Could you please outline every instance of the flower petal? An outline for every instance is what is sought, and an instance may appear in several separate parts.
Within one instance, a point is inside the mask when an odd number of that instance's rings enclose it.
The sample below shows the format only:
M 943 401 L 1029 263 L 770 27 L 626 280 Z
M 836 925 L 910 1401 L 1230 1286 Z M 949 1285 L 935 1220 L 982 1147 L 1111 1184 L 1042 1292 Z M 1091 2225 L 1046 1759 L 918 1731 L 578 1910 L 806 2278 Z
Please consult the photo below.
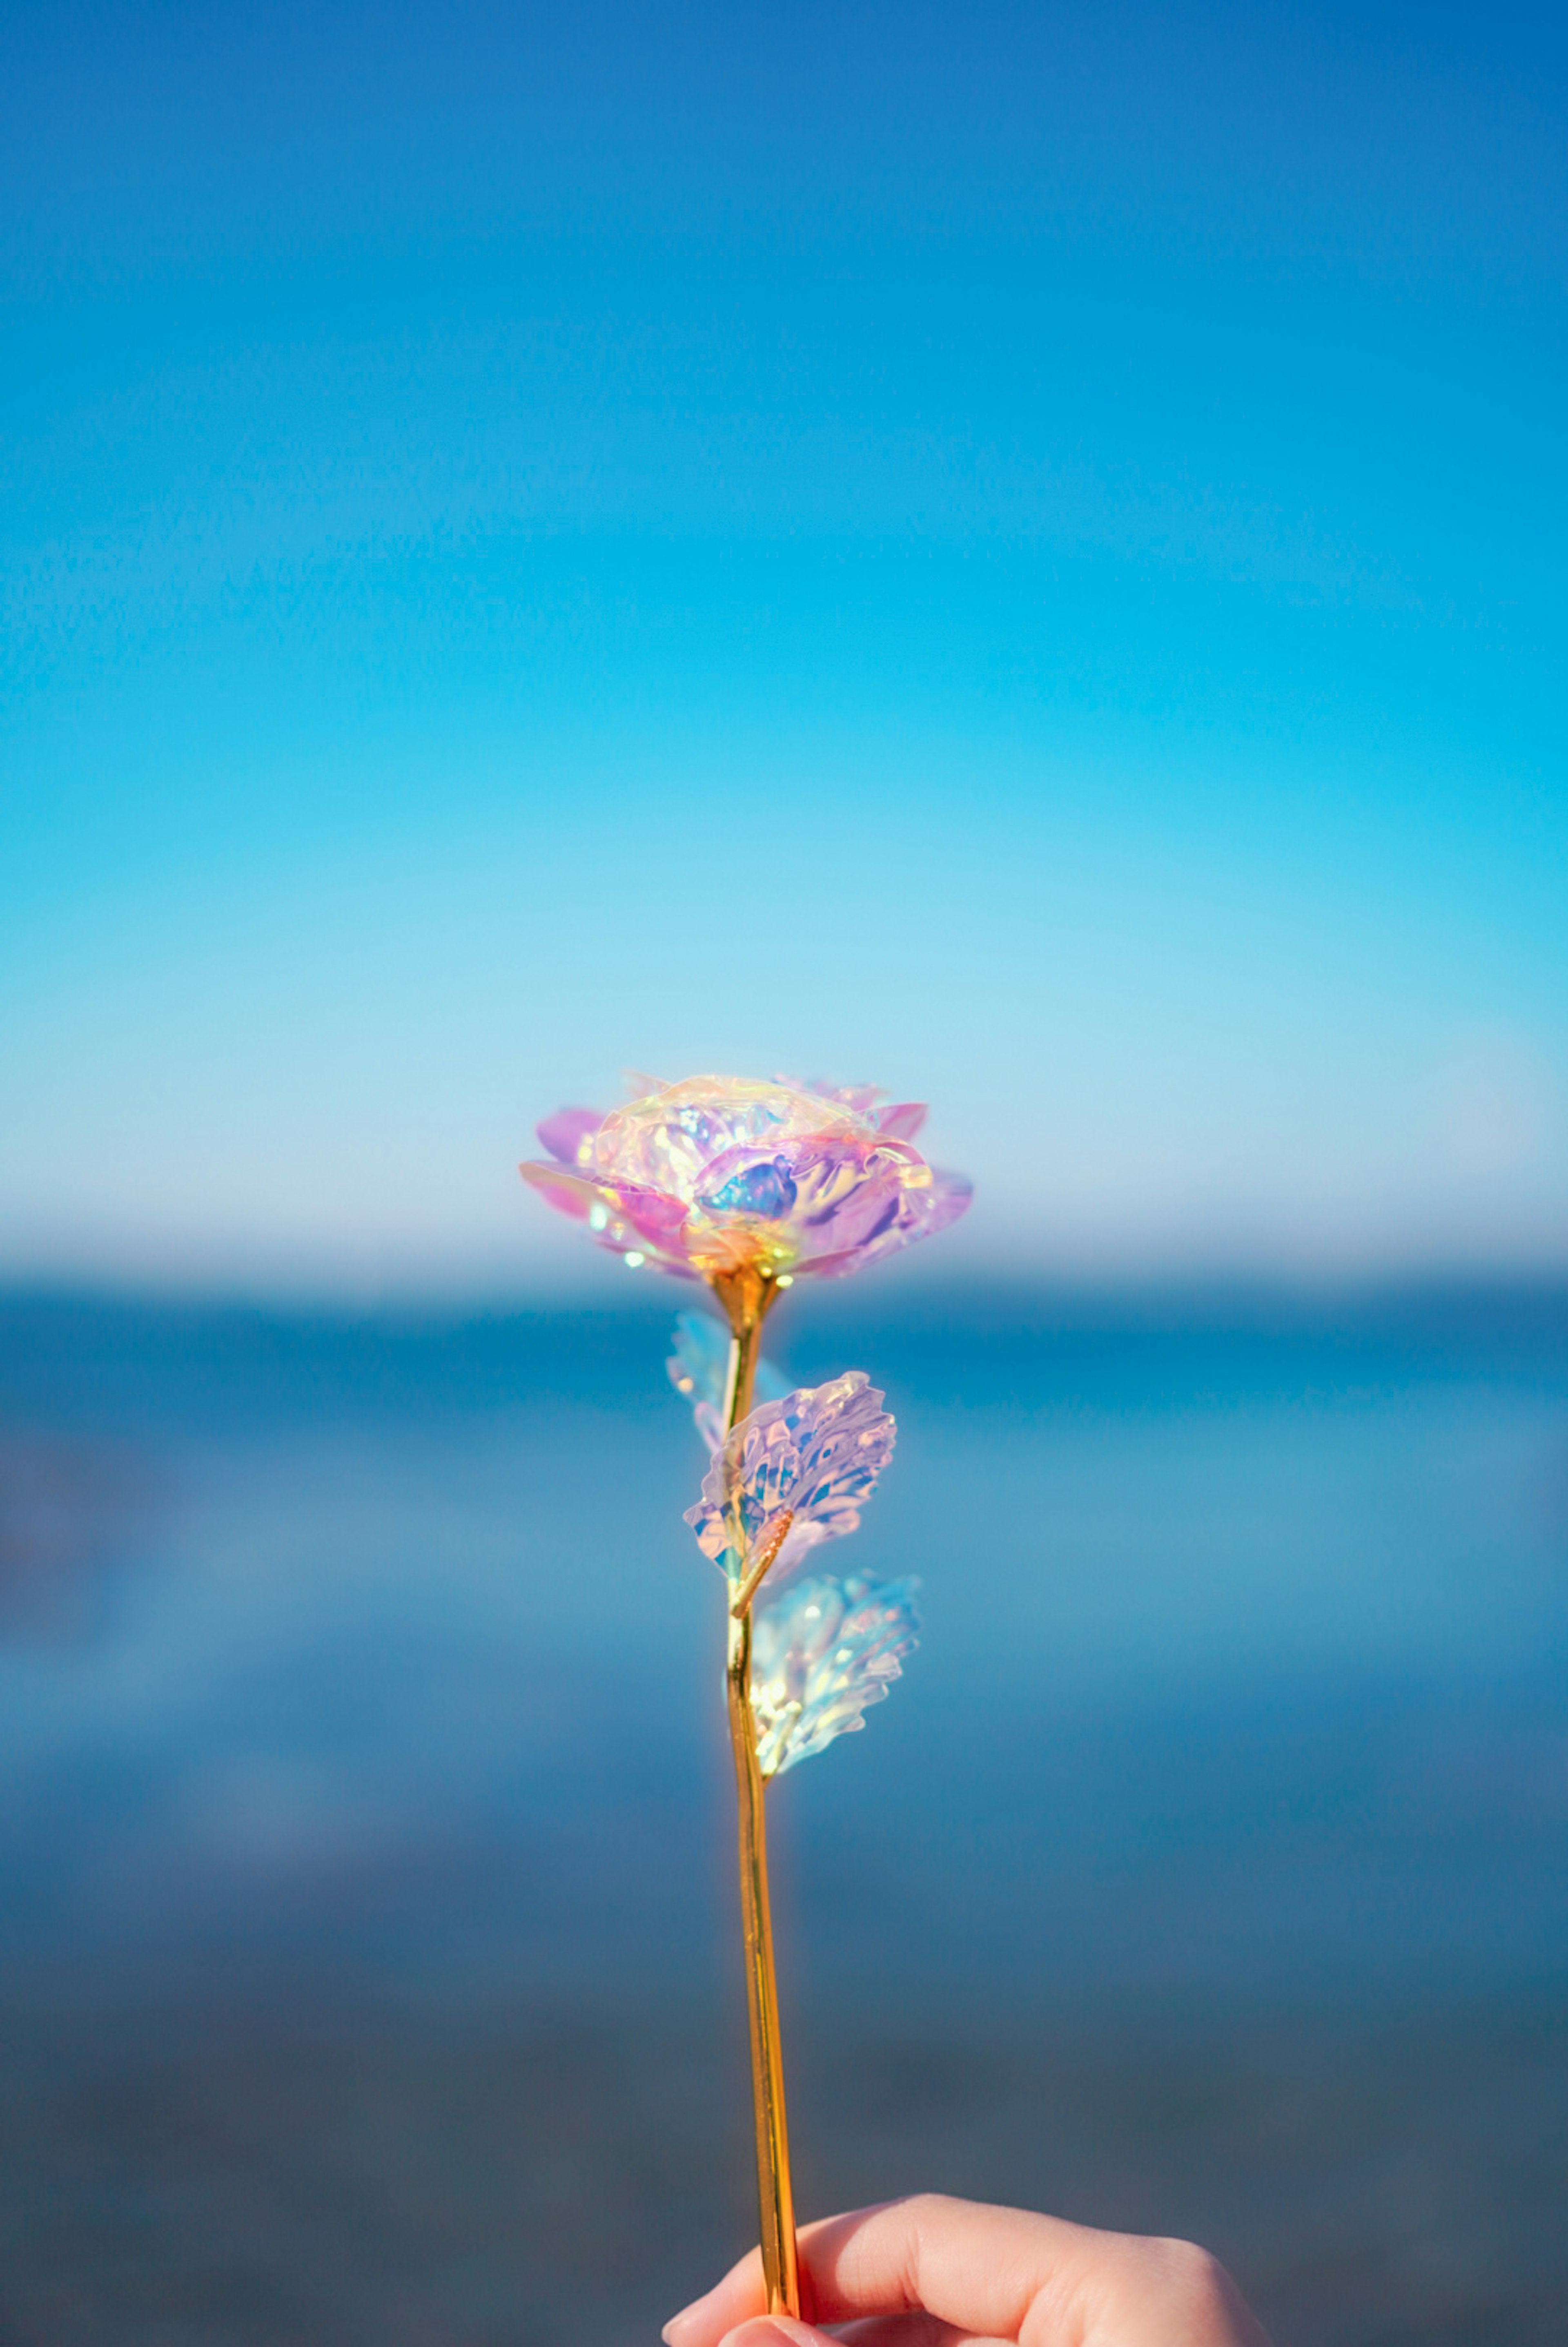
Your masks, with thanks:
M 731 1150 L 748 1150 L 765 1157 L 784 1142 L 826 1132 L 853 1131 L 862 1123 L 853 1113 L 781 1083 L 709 1076 L 687 1080 L 612 1110 L 603 1122 L 595 1142 L 595 1170 L 604 1176 L 661 1187 L 688 1201 L 693 1198 L 707 1168 Z
M 656 1191 L 642 1190 L 629 1184 L 612 1184 L 574 1173 L 559 1163 L 527 1161 L 519 1168 L 524 1179 L 558 1210 L 587 1223 L 596 1240 L 615 1253 L 655 1257 L 664 1268 L 686 1276 L 697 1276 L 687 1261 L 681 1235 L 685 1215 L 681 1203 Z
M 965 1214 L 972 1201 L 973 1186 L 971 1178 L 959 1173 L 933 1169 L 932 1185 L 920 1216 L 920 1230 L 911 1235 L 931 1235 L 951 1225 Z
M 603 1121 L 603 1111 L 570 1106 L 557 1112 L 535 1127 L 539 1141 L 554 1160 L 576 1171 L 591 1164 L 591 1141 Z
M 875 1102 L 882 1097 L 882 1088 L 871 1085 L 836 1085 L 822 1079 L 813 1079 L 795 1087 L 820 1099 L 843 1104 L 859 1115 L 869 1117 L 873 1114 Z
M 828 1278 L 845 1276 L 917 1240 L 934 1234 L 958 1219 L 970 1204 L 973 1187 L 965 1176 L 934 1172 L 927 1187 L 903 1190 L 895 1214 L 848 1245 L 833 1253 L 803 1256 L 797 1266 L 798 1276 Z
M 518 1167 L 523 1178 L 556 1210 L 585 1222 L 599 1195 L 596 1184 L 566 1171 L 559 1162 L 545 1163 L 536 1161 L 525 1161 Z

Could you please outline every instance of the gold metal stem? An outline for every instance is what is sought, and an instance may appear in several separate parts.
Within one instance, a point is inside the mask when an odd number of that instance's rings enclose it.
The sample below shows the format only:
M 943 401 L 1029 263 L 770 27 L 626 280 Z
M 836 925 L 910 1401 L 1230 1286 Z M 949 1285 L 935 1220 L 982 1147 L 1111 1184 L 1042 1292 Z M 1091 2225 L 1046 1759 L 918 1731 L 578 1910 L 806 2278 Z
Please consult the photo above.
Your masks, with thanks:
M 728 1623 L 727 1707 L 737 1781 L 739 1870 L 748 1993 L 761 2250 L 768 2311 L 799 2316 L 800 2306 L 767 1863 L 763 1778 L 759 1768 L 750 1692 L 752 1623 L 749 1599 Z M 729 1314 L 733 1335 L 725 1418 L 728 1433 L 750 1409 L 763 1318 L 777 1292 L 772 1281 L 748 1273 L 712 1283 Z
M 750 1410 L 759 1350 L 761 1325 L 779 1291 L 773 1278 L 748 1268 L 714 1276 L 710 1283 L 728 1318 L 732 1334 L 724 1415 L 727 1434 Z
M 738 1789 L 739 1863 L 748 2008 L 761 2251 L 768 2311 L 799 2316 L 800 2310 L 778 2003 L 769 1897 L 763 1783 L 758 1764 L 750 1698 L 751 1618 L 749 1611 L 728 1624 L 728 1707 Z
M 743 1579 L 731 1599 L 729 1612 L 738 1620 L 748 1613 L 761 1583 L 778 1558 L 793 1522 L 794 1509 L 786 1509 L 775 1521 L 772 1528 L 754 1554 Z

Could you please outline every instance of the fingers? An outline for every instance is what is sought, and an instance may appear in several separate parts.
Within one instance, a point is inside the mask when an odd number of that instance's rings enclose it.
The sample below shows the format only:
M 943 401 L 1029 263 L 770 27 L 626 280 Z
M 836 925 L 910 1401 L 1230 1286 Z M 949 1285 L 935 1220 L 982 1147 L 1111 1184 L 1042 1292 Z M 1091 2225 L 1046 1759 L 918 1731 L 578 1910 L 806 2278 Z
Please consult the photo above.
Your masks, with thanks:
M 731 2331 L 751 2317 L 759 2317 L 766 2304 L 760 2250 L 754 2250 L 736 2265 L 712 2291 L 687 2306 L 667 2322 L 661 2334 L 667 2347 L 718 2347 Z
M 844 2347 L 1011 2347 L 1011 2343 L 981 2338 L 972 2332 L 959 2331 L 927 2313 L 871 2319 L 841 2328 L 835 2335 Z
M 1191 2244 L 1101 2232 L 1028 2212 L 922 2196 L 820 2221 L 799 2236 L 803 2301 L 816 2323 L 857 2325 L 850 2336 L 871 2347 L 1266 2347 L 1268 2342 L 1221 2267 Z M 784 2318 L 761 2316 L 765 2298 L 759 2260 L 755 2251 L 705 2298 L 671 2321 L 664 2334 L 669 2347 L 821 2347 L 822 2332 Z
M 738 2328 L 726 2335 L 721 2347 L 836 2347 L 823 2332 L 783 2315 L 765 2316 L 747 2320 Z
M 801 2259 L 811 2281 L 815 2318 L 823 2323 L 922 2310 L 963 2333 L 1013 2342 L 1036 2298 L 1069 2281 L 1086 2248 L 1105 2238 L 1055 2219 L 1005 2208 L 969 2203 L 937 2195 L 921 2195 L 821 2222 L 801 2237 Z
M 725 2336 L 720 2347 L 1009 2347 L 1009 2342 L 978 2339 L 971 2332 L 961 2332 L 928 2314 L 919 2313 L 870 2320 L 840 2329 L 832 2342 L 823 2331 L 779 2316 L 752 2318 Z
M 821 2221 L 804 2229 L 798 2238 L 804 2293 L 815 2320 L 825 2324 L 925 2311 L 959 2335 L 1014 2341 L 1033 2301 L 1084 2260 L 1085 2246 L 1107 2239 L 1054 2219 L 925 2195 Z M 664 2333 L 669 2347 L 717 2347 L 747 2318 L 759 2313 L 765 2302 L 759 2260 L 754 2251 L 707 2296 L 675 2318 Z

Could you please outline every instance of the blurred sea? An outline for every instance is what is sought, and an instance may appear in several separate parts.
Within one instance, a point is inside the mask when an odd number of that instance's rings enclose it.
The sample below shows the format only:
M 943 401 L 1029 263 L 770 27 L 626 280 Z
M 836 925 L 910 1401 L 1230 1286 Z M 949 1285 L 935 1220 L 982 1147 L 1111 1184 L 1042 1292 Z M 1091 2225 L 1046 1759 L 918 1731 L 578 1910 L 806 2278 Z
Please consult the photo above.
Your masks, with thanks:
M 0 2343 L 24 2347 L 632 2347 L 751 2239 L 744 2034 L 719 1688 L 719 1583 L 681 1524 L 704 1455 L 662 1368 L 676 1292 L 615 1309 L 334 1317 L 17 1295 L 0 1304 Z M 801 1380 L 863 1366 L 900 1418 L 900 1451 L 855 1542 L 857 1566 L 921 1573 L 926 1641 L 866 1730 L 782 1781 L 771 1800 L 799 2197 L 806 2214 L 926 2185 L 1206 2239 L 1232 2263 L 1283 2347 L 1562 2347 L 1568 2304 L 1568 1291 L 1416 1288 L 1307 1299 L 1255 1293 L 1012 1294 L 889 1284 L 794 1296 L 779 1317 L 779 1358 Z

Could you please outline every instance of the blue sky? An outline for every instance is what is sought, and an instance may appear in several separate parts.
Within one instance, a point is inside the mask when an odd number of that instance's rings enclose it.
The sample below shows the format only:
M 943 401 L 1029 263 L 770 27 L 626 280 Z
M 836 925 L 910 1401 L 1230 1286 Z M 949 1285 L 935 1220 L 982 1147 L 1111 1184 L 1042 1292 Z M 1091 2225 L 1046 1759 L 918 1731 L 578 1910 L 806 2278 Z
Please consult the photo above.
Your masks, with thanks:
M 981 1201 L 951 1260 L 1071 1271 L 1568 1264 L 1568 723 L 1563 710 L 1568 47 L 1545 14 L 1499 8 L 649 8 L 351 7 L 7 9 L 0 128 L 0 1275 L 268 1286 L 493 1286 L 573 1275 L 572 1237 L 516 1192 L 532 1120 L 561 1101 L 615 1097 L 620 1068 L 831 1071 L 934 1101 L 933 1146 L 976 1174 Z

